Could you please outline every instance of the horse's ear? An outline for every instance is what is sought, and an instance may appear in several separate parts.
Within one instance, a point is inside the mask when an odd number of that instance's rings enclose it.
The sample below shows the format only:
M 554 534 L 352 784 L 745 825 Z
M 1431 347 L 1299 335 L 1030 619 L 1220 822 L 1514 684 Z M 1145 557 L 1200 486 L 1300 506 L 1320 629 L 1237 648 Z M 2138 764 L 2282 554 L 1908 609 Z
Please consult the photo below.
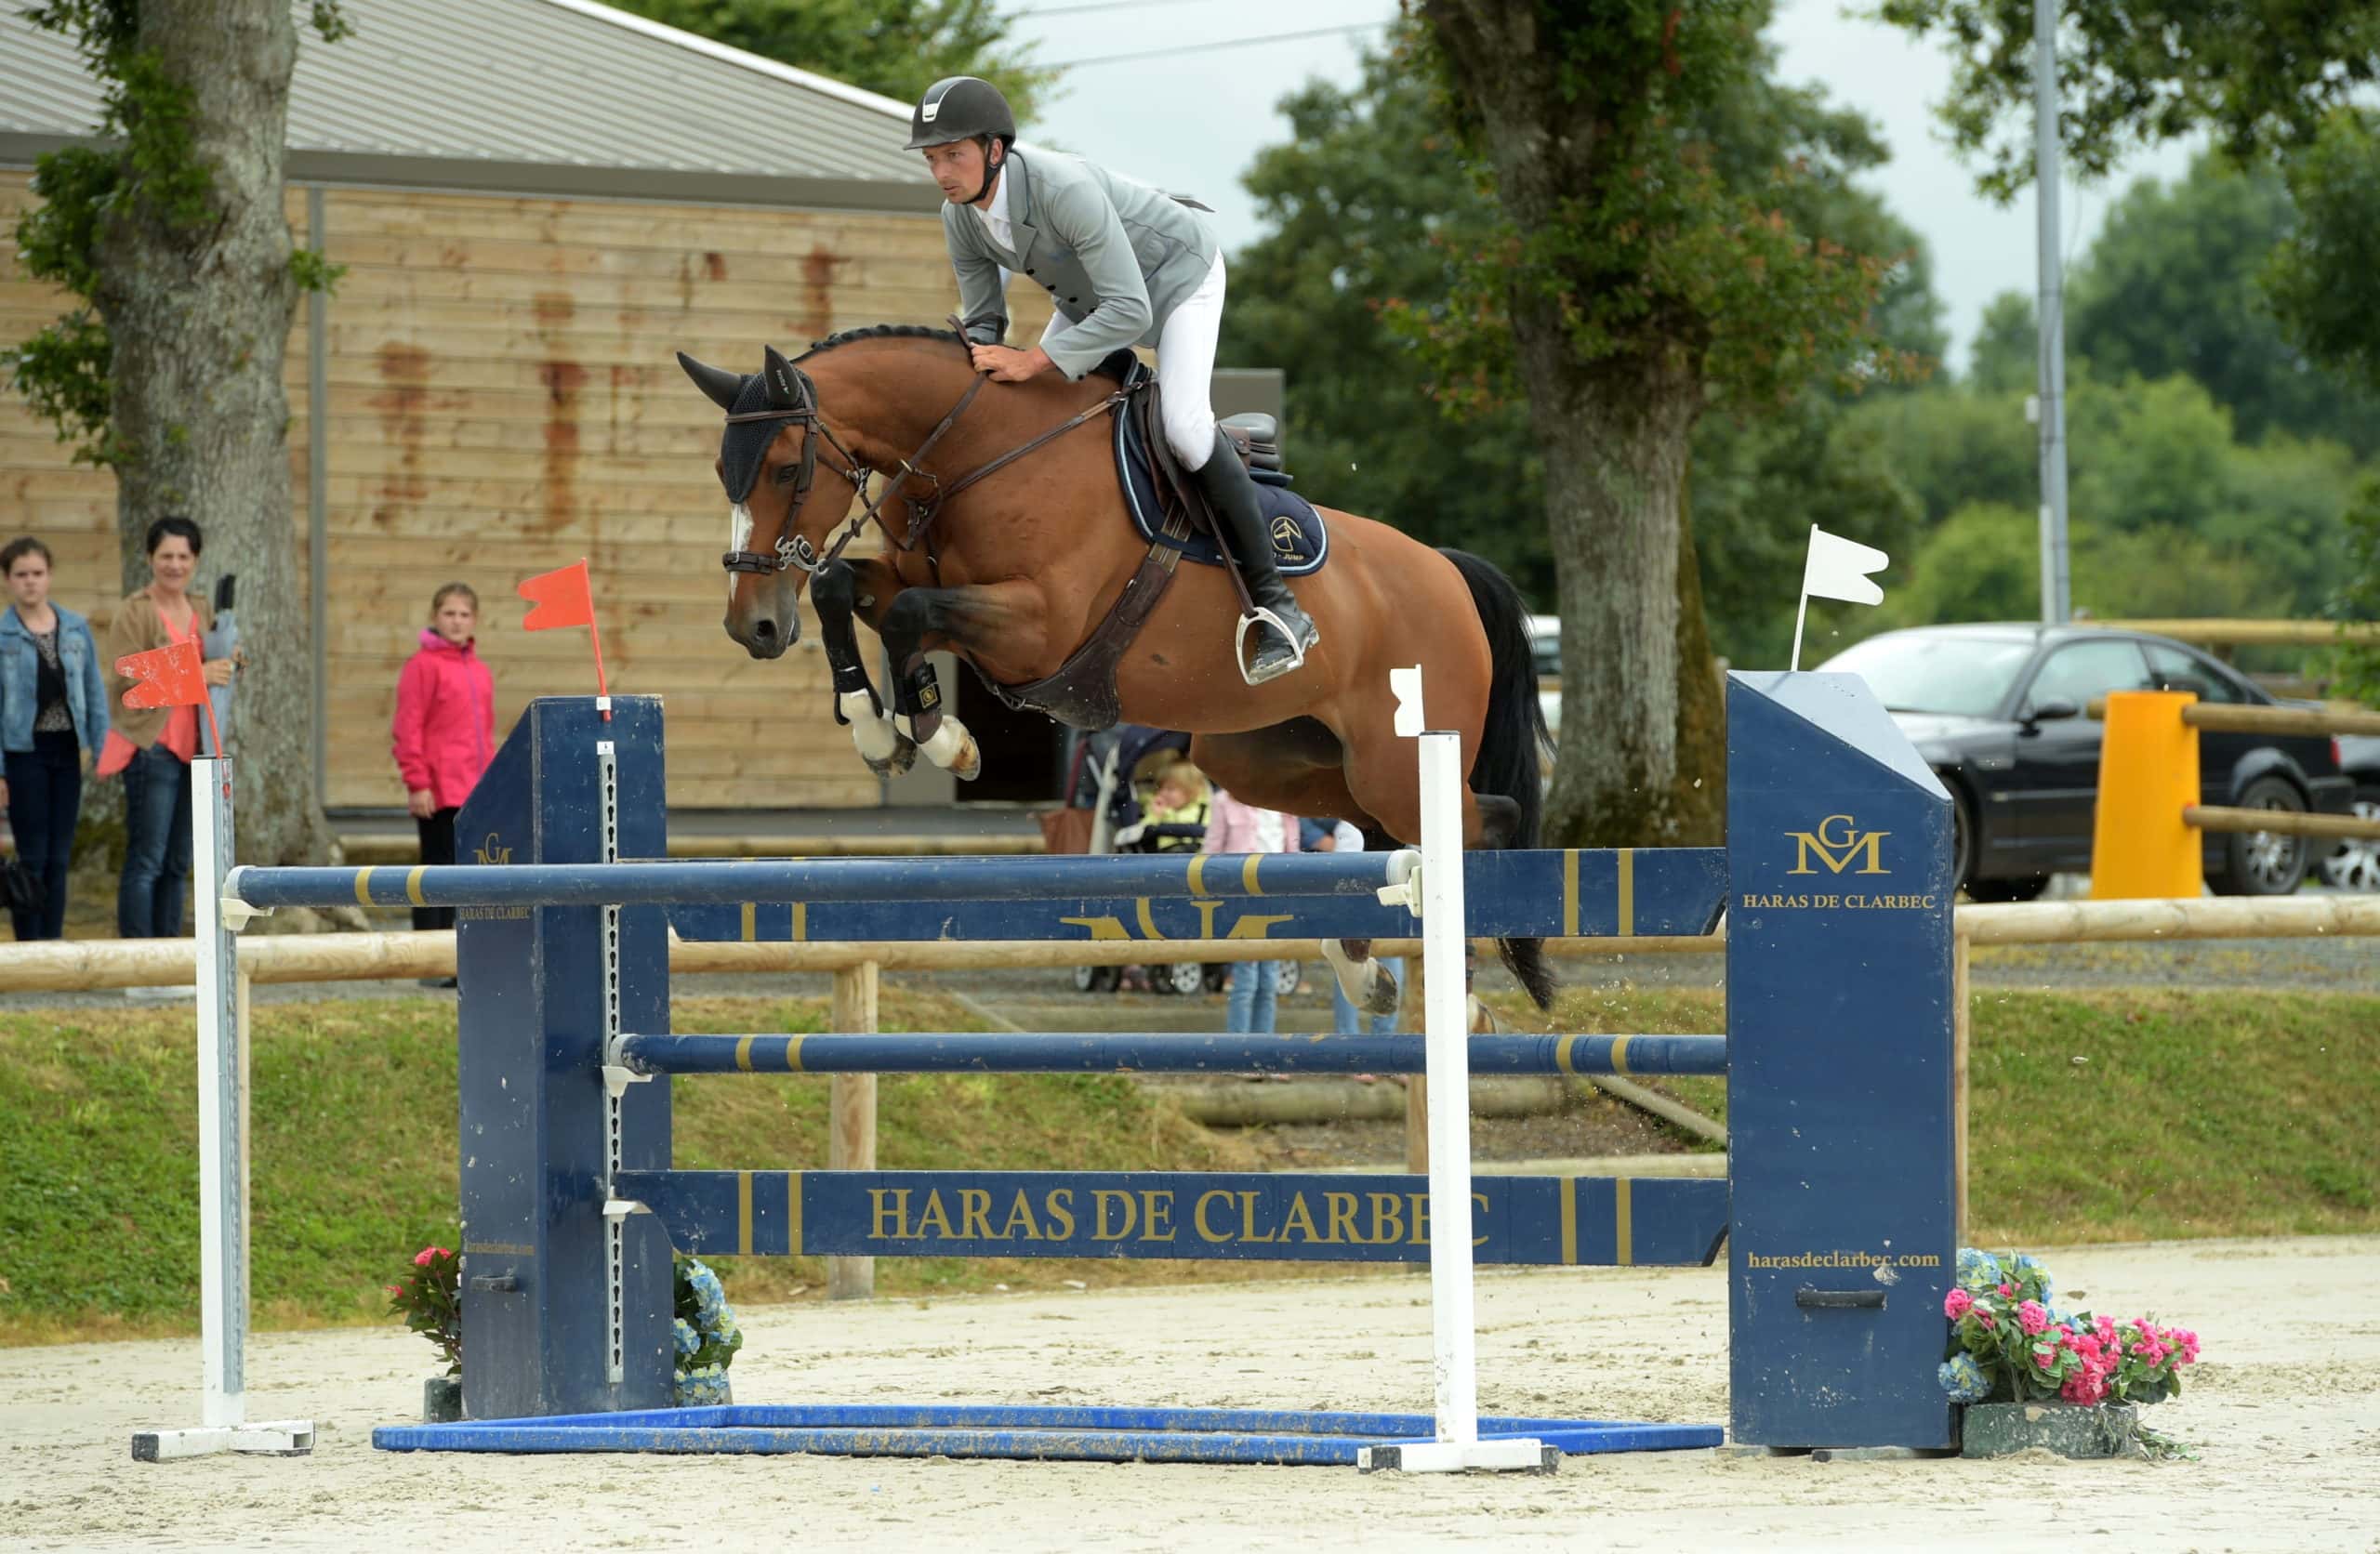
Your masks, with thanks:
M 679 363 L 690 378 L 702 391 L 723 410 L 732 411 L 740 393 L 743 380 L 740 375 L 708 365 L 681 351 L 676 354 Z
M 796 388 L 797 373 L 788 361 L 773 347 L 764 346 L 764 362 L 763 375 L 769 404 L 772 409 L 789 410 L 800 408 L 800 397 Z

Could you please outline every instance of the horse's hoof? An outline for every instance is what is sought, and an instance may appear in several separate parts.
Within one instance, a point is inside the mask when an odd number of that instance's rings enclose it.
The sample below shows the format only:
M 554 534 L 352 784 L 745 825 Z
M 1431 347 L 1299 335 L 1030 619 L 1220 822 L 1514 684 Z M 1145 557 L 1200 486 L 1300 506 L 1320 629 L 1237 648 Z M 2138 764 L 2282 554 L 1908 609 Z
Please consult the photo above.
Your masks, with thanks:
M 959 781 L 972 781 L 980 775 L 982 768 L 981 749 L 973 737 L 956 718 L 944 718 L 923 744 L 926 754 L 934 764 L 947 770 Z
M 908 772 L 914 765 L 917 754 L 917 745 L 906 738 L 900 738 L 891 753 L 883 757 L 864 757 L 870 771 L 880 778 L 897 778 Z
M 1394 977 L 1374 962 L 1372 978 L 1362 1006 L 1363 1013 L 1375 1016 L 1395 1014 L 1399 1007 L 1400 990 Z
M 1475 995 L 1468 995 L 1467 1024 L 1470 1034 L 1496 1034 L 1501 1028 L 1492 1010 Z

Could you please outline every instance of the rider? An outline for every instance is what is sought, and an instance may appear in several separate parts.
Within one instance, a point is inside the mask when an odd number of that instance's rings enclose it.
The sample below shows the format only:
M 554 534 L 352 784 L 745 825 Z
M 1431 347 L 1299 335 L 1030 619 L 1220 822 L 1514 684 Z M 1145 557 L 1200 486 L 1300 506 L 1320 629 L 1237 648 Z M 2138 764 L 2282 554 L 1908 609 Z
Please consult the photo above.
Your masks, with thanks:
M 1043 151 L 1018 153 L 1013 113 L 998 90 L 981 79 L 959 75 L 934 83 L 914 109 L 908 149 L 923 151 L 930 174 L 945 194 L 944 232 L 959 280 L 965 329 L 976 367 L 1000 382 L 1024 382 L 1051 368 L 1077 381 L 1121 347 L 1156 346 L 1164 435 L 1181 465 L 1191 471 L 1219 520 L 1257 608 L 1258 649 L 1242 672 L 1253 685 L 1299 668 L 1318 634 L 1280 576 L 1253 482 L 1214 420 L 1209 385 L 1225 293 L 1224 263 L 1213 233 L 1191 206 L 1079 158 Z M 1038 347 L 1022 351 L 1000 345 L 1007 329 L 1004 272 L 1020 273 L 1049 290 L 1055 311 Z

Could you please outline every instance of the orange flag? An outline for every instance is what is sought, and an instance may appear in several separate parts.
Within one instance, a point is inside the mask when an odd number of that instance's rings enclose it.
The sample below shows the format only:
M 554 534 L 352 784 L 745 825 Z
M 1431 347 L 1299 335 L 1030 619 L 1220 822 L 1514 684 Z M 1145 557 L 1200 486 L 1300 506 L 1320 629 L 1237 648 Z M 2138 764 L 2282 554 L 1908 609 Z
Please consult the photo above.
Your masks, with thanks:
M 517 593 L 533 606 L 522 621 L 522 630 L 533 631 L 578 626 L 588 627 L 598 679 L 599 696 L 604 720 L 610 720 L 607 679 L 602 663 L 600 635 L 593 610 L 588 563 L 583 558 L 573 565 L 525 579 L 517 586 Z
M 534 606 L 522 622 L 522 629 L 531 631 L 594 625 L 588 561 L 583 559 L 573 565 L 523 580 L 518 586 L 517 593 Z
M 193 639 L 119 659 L 115 666 L 117 675 L 135 682 L 124 694 L 126 707 L 148 708 L 203 704 L 208 700 L 199 643 Z

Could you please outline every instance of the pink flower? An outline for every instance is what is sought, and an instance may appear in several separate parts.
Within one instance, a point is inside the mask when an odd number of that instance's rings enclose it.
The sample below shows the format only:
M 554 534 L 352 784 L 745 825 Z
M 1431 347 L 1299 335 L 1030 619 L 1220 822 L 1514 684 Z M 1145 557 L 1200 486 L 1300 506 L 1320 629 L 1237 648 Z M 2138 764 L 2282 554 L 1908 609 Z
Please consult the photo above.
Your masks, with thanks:
M 2038 1336 L 2044 1332 L 2049 1325 L 2046 1310 L 2038 1301 L 2027 1300 L 2017 1306 L 2017 1315 L 2020 1327 L 2027 1336 Z
M 2194 1363 L 2200 1351 L 2200 1341 L 2193 1330 L 2175 1329 L 2171 1336 L 2179 1347 L 2182 1355 L 2181 1363 Z
M 453 1254 L 446 1249 L 433 1245 L 423 1249 L 415 1258 L 414 1262 L 416 1267 L 428 1267 L 435 1259 L 450 1258 Z
M 2116 1344 L 2116 1324 L 2113 1319 L 2104 1316 L 2099 1316 L 2095 1319 L 2095 1327 L 2101 1345 L 2111 1347 Z
M 2087 1367 L 2068 1378 L 2060 1389 L 2060 1395 L 2068 1402 L 2079 1404 L 2092 1404 L 2099 1403 L 2106 1395 L 2106 1387 L 2102 1373 Z
M 2034 1355 L 2035 1362 L 2040 1368 L 2047 1369 L 2053 1365 L 2054 1352 L 2047 1349 L 2036 1349 Z
M 1996 1320 L 1993 1314 L 1988 1310 L 1977 1308 L 1974 1313 L 1983 1327 L 1989 1330 L 1996 1328 Z
M 1946 1316 L 1954 1321 L 1963 1318 L 1975 1303 L 1972 1296 L 1963 1288 L 1954 1287 L 1946 1294 L 1944 1308 Z
M 2013 1285 L 2003 1284 L 1998 1286 L 1998 1293 L 2003 1297 L 2012 1296 L 2014 1292 Z

